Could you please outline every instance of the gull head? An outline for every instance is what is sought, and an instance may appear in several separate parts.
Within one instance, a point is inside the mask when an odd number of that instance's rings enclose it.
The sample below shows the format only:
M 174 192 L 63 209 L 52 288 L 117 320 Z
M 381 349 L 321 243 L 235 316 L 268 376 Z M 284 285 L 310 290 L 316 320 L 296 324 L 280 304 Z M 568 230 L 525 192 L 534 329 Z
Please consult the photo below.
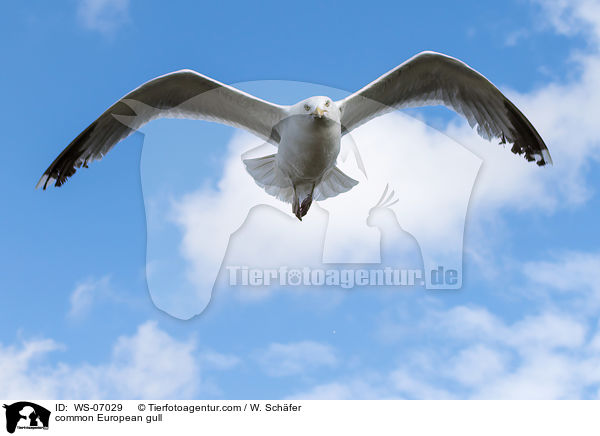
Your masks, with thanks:
M 331 98 L 324 96 L 314 96 L 299 102 L 292 107 L 292 115 L 307 115 L 316 120 L 320 120 L 327 119 L 339 123 L 341 111 L 335 102 Z

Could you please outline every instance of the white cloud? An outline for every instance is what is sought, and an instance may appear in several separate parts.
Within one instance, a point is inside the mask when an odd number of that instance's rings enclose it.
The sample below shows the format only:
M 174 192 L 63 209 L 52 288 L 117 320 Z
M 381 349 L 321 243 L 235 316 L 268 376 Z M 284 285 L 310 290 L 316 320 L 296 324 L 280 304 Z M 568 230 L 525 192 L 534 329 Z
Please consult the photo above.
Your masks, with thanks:
M 540 6 L 553 27 L 558 33 L 570 36 L 577 34 L 584 33 L 588 36 L 594 38 L 593 43 L 598 43 L 600 35 L 600 4 L 595 0 L 534 0 L 532 1 Z
M 421 380 L 417 377 L 415 377 L 414 370 L 409 371 L 402 368 L 399 368 L 391 373 L 389 377 L 395 392 L 396 397 L 402 398 L 427 399 L 450 399 L 453 397 L 449 392 L 434 385 Z
M 446 328 L 450 335 L 459 338 L 478 338 L 503 344 L 521 349 L 565 347 L 574 348 L 581 346 L 584 340 L 586 327 L 571 317 L 563 314 L 548 312 L 533 316 L 526 316 L 508 327 L 499 317 L 491 313 L 486 309 L 479 307 L 474 308 L 462 306 L 458 306 L 447 311 L 443 311 L 435 314 L 436 324 Z
M 109 361 L 97 364 L 83 363 L 79 365 L 63 363 L 50 363 L 46 361 L 47 354 L 64 348 L 51 339 L 26 341 L 20 346 L 0 347 L 0 391 L 5 398 L 164 398 L 169 397 L 188 398 L 204 391 L 200 375 L 203 355 L 198 355 L 194 341 L 179 341 L 160 329 L 155 322 L 146 322 L 138 327 L 137 331 L 131 336 L 121 336 L 115 341 Z M 226 369 L 232 366 L 233 358 L 211 352 L 208 359 L 220 364 L 220 369 Z
M 303 374 L 320 367 L 335 367 L 338 362 L 336 355 L 332 347 L 327 345 L 312 341 L 303 341 L 299 342 L 286 344 L 274 343 L 270 344 L 265 350 L 262 350 L 257 353 L 257 358 L 262 368 L 268 375 L 277 377 Z
M 597 398 L 600 390 L 600 332 L 597 325 L 574 320 L 568 315 L 556 313 L 544 313 L 534 316 L 526 316 L 510 324 L 503 321 L 483 307 L 458 307 L 427 315 L 422 324 L 414 327 L 420 338 L 431 338 L 405 348 L 399 340 L 398 363 L 394 369 L 374 373 L 372 369 L 359 367 L 359 371 L 338 377 L 335 381 L 322 382 L 302 392 L 294 394 L 293 398 L 327 399 L 388 398 L 440 399 L 451 398 L 516 399 L 568 399 Z
M 511 292 L 511 301 L 517 297 L 531 305 L 530 311 L 511 321 L 504 320 L 491 309 L 479 306 L 458 306 L 445 309 L 426 308 L 424 314 L 412 315 L 417 319 L 413 322 L 410 313 L 399 313 L 398 325 L 389 319 L 384 319 L 382 338 L 402 344 L 408 336 L 394 333 L 408 323 L 412 323 L 411 333 L 427 339 L 422 346 L 418 345 L 402 350 L 402 364 L 393 372 L 403 383 L 396 383 L 395 395 L 422 398 L 442 398 L 450 391 L 459 398 L 528 399 L 597 398 L 600 387 L 600 327 L 596 319 L 598 296 L 597 282 L 599 262 L 597 253 L 566 252 L 549 261 L 533 262 L 522 266 L 528 281 L 517 284 L 517 292 Z M 529 291 L 536 288 L 532 299 Z M 518 293 L 527 289 L 527 294 Z
M 96 278 L 89 278 L 77 283 L 69 298 L 69 309 L 67 315 L 70 320 L 79 321 L 89 315 L 92 310 L 98 309 L 99 306 L 109 303 L 114 304 L 135 306 L 137 303 L 137 297 L 131 297 L 115 290 L 111 283 L 111 279 L 108 275 L 98 279 Z
M 89 30 L 94 30 L 106 34 L 111 34 L 119 27 L 129 21 L 129 0 L 79 0 L 78 12 L 78 17 L 82 25 Z
M 524 265 L 524 272 L 530 283 L 530 288 L 534 289 L 540 287 L 544 291 L 537 291 L 533 294 L 539 297 L 545 295 L 552 298 L 559 296 L 569 298 L 570 304 L 585 313 L 596 310 L 600 305 L 600 254 L 595 252 L 578 252 L 570 251 L 561 254 L 552 260 L 529 262 Z
M 450 363 L 450 367 L 446 369 L 447 373 L 452 376 L 459 382 L 468 386 L 480 386 L 485 384 L 491 379 L 499 376 L 506 371 L 508 362 L 505 354 L 493 348 L 479 344 L 474 346 L 463 349 L 453 357 Z
M 383 383 L 380 377 L 374 377 L 364 376 L 360 378 L 354 378 L 349 380 L 320 384 L 313 387 L 306 391 L 297 393 L 288 397 L 290 399 L 315 400 L 344 400 L 359 399 L 363 400 L 370 399 L 382 399 L 394 397 L 387 383 Z
M 0 392 L 3 398 L 31 397 L 48 398 L 52 397 L 56 387 L 56 382 L 50 377 L 41 377 L 44 381 L 40 382 L 39 374 L 36 374 L 35 367 L 41 366 L 37 361 L 47 353 L 61 349 L 61 345 L 50 339 L 44 339 L 25 342 L 21 347 L 13 347 L 15 346 L 3 347 L 0 343 Z
M 517 311 L 526 310 L 524 314 L 511 316 L 511 321 L 502 318 L 503 309 L 460 305 L 442 310 L 438 302 L 424 297 L 421 302 L 429 303 L 422 306 L 413 300 L 411 310 L 396 310 L 393 317 L 387 311 L 381 318 L 380 339 L 398 346 L 397 366 L 393 369 L 374 374 L 371 369 L 358 366 L 359 371 L 342 375 L 335 380 L 322 382 L 291 397 L 298 398 L 413 398 L 554 399 L 600 398 L 600 324 L 597 320 L 599 254 L 574 251 L 557 255 L 554 260 L 533 262 L 522 266 L 527 280 L 522 284 L 517 274 L 516 291 L 510 290 L 510 301 Z M 536 288 L 534 296 L 518 293 Z M 414 343 L 415 336 L 421 339 Z M 536 298 L 545 295 L 549 298 Z
M 72 318 L 80 318 L 87 314 L 96 300 L 112 295 L 110 288 L 110 278 L 106 276 L 99 279 L 89 279 L 77 284 L 69 299 L 70 303 L 70 307 L 68 315 Z
M 109 383 L 117 388 L 121 396 L 131 395 L 143 398 L 161 398 L 175 395 L 185 397 L 190 397 L 196 392 L 199 380 L 199 367 L 194 354 L 195 345 L 191 342 L 179 342 L 157 327 L 156 323 L 150 321 L 140 326 L 134 336 L 130 337 L 123 336 L 118 339 L 114 347 L 111 363 L 106 369 Z
M 203 367 L 207 367 L 216 369 L 223 370 L 231 369 L 239 365 L 241 361 L 237 356 L 228 354 L 224 354 L 216 352 L 211 350 L 207 350 L 200 355 L 200 361 Z

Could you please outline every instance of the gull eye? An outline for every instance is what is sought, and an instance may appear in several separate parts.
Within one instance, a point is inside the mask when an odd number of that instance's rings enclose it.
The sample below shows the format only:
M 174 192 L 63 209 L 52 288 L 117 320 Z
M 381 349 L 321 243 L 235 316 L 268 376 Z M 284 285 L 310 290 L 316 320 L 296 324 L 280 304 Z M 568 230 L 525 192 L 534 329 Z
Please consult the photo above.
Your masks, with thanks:
M 304 107 L 305 110 L 308 111 L 310 110 L 310 106 L 307 104 L 305 104 Z
M 325 102 L 325 106 L 328 107 L 330 106 L 330 100 L 328 100 Z

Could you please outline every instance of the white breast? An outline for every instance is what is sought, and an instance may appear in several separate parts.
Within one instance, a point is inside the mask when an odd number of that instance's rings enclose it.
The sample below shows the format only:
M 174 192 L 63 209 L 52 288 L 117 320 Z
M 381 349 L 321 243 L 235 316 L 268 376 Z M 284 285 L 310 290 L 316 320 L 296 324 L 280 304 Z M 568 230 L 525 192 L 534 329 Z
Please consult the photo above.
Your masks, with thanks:
M 325 173 L 334 166 L 340 149 L 341 131 L 340 124 L 325 118 L 316 119 L 308 115 L 298 115 L 290 117 L 281 123 L 279 130 L 281 135 L 277 156 L 277 165 L 294 183 L 302 181 L 319 181 Z

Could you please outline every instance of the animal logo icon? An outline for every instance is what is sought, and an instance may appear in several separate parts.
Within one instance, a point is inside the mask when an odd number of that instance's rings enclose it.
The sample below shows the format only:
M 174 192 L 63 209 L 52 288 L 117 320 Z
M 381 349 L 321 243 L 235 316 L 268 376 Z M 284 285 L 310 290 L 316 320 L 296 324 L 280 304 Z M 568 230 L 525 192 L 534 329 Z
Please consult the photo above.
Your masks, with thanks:
M 422 256 L 420 246 L 415 237 L 405 230 L 404 230 L 399 222 L 398 217 L 392 207 L 399 203 L 400 199 L 395 196 L 395 191 L 387 184 L 378 202 L 369 211 L 366 223 L 368 227 L 374 227 L 378 229 L 380 233 L 380 247 L 382 263 L 389 263 L 397 267 L 408 269 L 423 270 L 423 265 Z
M 35 403 L 25 401 L 21 401 L 8 405 L 4 405 L 6 417 L 6 429 L 8 433 L 14 433 L 17 428 L 32 429 L 48 429 L 51 412 L 47 409 Z

